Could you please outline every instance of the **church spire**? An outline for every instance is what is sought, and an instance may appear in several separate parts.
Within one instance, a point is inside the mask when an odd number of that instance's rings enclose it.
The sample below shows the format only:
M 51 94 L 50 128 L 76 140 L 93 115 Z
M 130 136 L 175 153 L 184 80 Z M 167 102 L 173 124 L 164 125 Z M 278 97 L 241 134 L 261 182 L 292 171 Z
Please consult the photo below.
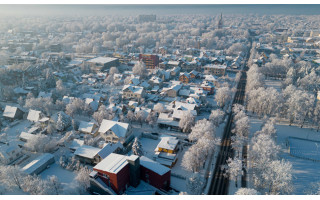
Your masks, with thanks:
M 223 25 L 222 17 L 222 13 L 221 13 L 218 24 L 218 29 L 222 29 Z

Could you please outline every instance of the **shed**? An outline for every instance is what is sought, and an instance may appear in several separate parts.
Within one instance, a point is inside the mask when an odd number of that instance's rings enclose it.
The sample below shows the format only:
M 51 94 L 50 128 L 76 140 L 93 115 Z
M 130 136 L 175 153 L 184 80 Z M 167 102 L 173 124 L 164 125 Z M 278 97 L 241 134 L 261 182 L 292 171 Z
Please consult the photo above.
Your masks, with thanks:
M 49 166 L 47 165 L 53 164 L 55 161 L 54 157 L 52 154 L 48 153 L 44 153 L 44 154 L 38 157 L 32 161 L 22 168 L 23 169 L 21 170 L 30 175 L 34 175 L 34 174 L 38 175 L 39 174 Z

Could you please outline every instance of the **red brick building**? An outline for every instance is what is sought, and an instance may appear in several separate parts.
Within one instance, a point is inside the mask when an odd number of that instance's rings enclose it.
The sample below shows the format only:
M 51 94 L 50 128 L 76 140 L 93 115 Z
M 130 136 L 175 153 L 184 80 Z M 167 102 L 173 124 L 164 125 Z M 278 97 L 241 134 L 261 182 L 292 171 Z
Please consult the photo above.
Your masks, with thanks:
M 145 54 L 139 54 L 139 60 L 142 60 L 145 64 L 147 69 L 153 69 L 159 66 L 159 57 L 157 55 Z
M 97 172 L 97 176 L 109 187 L 117 194 L 123 194 L 130 185 L 135 187 L 139 185 L 140 179 L 153 186 L 160 189 L 168 190 L 170 185 L 171 170 L 163 165 L 143 156 L 139 158 L 139 157 L 134 155 L 130 156 L 121 155 L 119 154 L 112 153 L 104 159 L 92 169 Z
M 161 189 L 168 190 L 170 186 L 170 182 L 171 170 L 168 168 L 146 157 L 142 156 L 141 158 L 140 156 L 140 170 L 141 180 L 142 180 L 157 188 Z
M 93 168 L 93 170 L 98 172 L 98 176 L 106 185 L 110 187 L 118 194 L 122 194 L 126 189 L 129 186 L 130 172 L 129 164 L 126 158 L 126 156 L 112 153 L 111 154 L 99 163 Z

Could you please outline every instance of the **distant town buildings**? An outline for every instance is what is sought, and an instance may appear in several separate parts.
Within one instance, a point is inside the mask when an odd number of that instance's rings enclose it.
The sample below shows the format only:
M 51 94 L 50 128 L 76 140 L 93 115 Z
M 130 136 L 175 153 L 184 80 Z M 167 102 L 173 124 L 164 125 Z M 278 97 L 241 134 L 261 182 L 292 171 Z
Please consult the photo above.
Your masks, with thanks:
M 159 65 L 159 57 L 158 55 L 144 54 L 139 54 L 139 60 L 142 60 L 145 64 L 147 69 L 153 69 L 158 67 Z
M 147 22 L 152 22 L 156 21 L 156 15 L 155 15 L 149 14 L 151 15 L 140 15 L 138 16 L 138 20 L 140 23 Z

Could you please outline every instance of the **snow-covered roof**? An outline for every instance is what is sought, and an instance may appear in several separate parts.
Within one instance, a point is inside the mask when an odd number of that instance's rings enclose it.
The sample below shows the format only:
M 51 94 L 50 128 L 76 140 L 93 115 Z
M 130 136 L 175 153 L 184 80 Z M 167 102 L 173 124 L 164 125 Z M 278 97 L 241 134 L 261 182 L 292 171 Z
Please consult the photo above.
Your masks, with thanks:
M 30 109 L 27 117 L 28 120 L 35 122 L 39 121 L 40 117 L 41 111 L 31 110 Z
M 6 105 L 5 109 L 3 113 L 3 116 L 6 117 L 10 118 L 14 118 L 17 110 L 19 108 L 17 107 Z
M 145 88 L 137 86 L 129 85 L 125 85 L 122 90 L 123 91 L 128 89 L 129 90 L 133 93 L 136 94 L 142 94 L 142 93 L 144 89 Z
M 119 137 L 123 137 L 123 139 L 126 135 L 129 125 L 130 124 L 126 123 L 119 122 L 103 119 L 103 120 L 100 127 L 99 131 L 100 133 L 104 133 L 110 130 Z
M 21 132 L 20 136 L 19 137 L 19 138 L 27 141 L 32 139 L 38 136 L 30 133 L 25 132 Z
M 179 95 L 182 96 L 189 96 L 190 94 L 190 90 L 185 89 L 181 89 L 180 91 L 179 89 Z
M 9 160 L 13 151 L 16 150 L 16 152 L 18 152 L 20 148 L 18 145 L 14 144 L 8 144 L 10 145 L 5 144 L 4 145 L 0 145 L 0 160 L 1 162 L 1 157 L 6 160 Z
M 36 158 L 36 159 L 32 161 L 22 168 L 22 170 L 28 174 L 33 174 L 38 168 L 42 166 L 50 160 L 55 158 L 54 157 L 52 154 L 48 153 L 44 153 L 44 154 Z
M 97 58 L 90 59 L 85 62 L 89 62 L 92 63 L 105 64 L 111 62 L 118 59 L 119 58 L 105 57 L 95 57 Z
M 160 142 L 158 143 L 157 148 L 157 149 L 160 148 L 171 150 L 174 150 L 176 147 L 179 141 L 180 140 L 176 139 L 176 137 L 162 137 Z
M 69 147 L 70 149 L 74 149 L 75 150 L 80 147 L 84 145 L 84 140 L 77 139 L 73 139 L 73 140 L 70 146 Z
M 74 153 L 75 155 L 91 159 L 93 159 L 97 154 L 100 150 L 99 148 L 94 147 L 86 145 L 83 145 L 76 149 L 76 151 Z
M 124 146 L 119 142 L 114 144 L 112 143 L 106 143 L 104 147 L 98 152 L 98 155 L 103 159 L 105 158 L 115 151 L 116 149 L 121 148 Z
M 189 112 L 188 110 L 178 110 L 176 108 L 172 114 L 172 117 L 177 119 L 181 119 L 184 113 Z M 190 110 L 190 112 L 193 116 L 197 116 L 197 114 L 196 110 Z
M 225 65 L 218 65 L 208 64 L 203 67 L 205 68 L 220 69 L 226 69 L 227 66 Z
M 170 106 L 176 110 L 178 109 L 179 110 L 187 110 L 192 111 L 190 110 L 195 110 L 196 106 L 196 104 L 185 103 L 183 102 L 178 101 L 174 101 L 170 103 L 169 106 Z
M 94 165 L 93 169 L 98 170 L 100 170 L 115 174 L 116 174 L 128 164 L 127 158 L 128 157 L 123 155 L 112 153 L 108 156 L 95 166 Z
M 163 175 L 172 170 L 170 170 L 170 169 L 164 166 L 159 163 L 152 160 L 144 156 L 141 156 L 140 159 L 140 165 L 160 175 Z
M 80 131 L 87 133 L 93 133 L 94 131 L 93 129 L 95 124 L 97 125 L 96 123 L 92 122 L 80 121 L 79 130 Z
M 158 116 L 157 123 L 160 124 L 164 124 L 172 126 L 179 127 L 179 122 L 174 120 L 170 114 L 164 113 L 160 113 L 159 118 Z

